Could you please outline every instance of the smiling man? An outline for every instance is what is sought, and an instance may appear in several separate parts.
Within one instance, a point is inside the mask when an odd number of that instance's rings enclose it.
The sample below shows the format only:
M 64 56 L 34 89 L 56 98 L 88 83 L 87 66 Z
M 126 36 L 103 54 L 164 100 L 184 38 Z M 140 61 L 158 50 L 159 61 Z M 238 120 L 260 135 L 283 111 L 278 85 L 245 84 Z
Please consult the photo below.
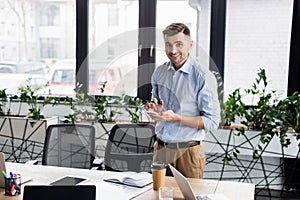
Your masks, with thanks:
M 161 161 L 167 164 L 171 163 L 176 168 L 187 177 L 198 178 L 202 178 L 205 165 L 205 155 L 202 148 L 202 142 L 205 136 L 205 131 L 210 131 L 218 128 L 220 117 L 220 106 L 218 101 L 217 86 L 216 80 L 213 74 L 194 60 L 190 55 L 190 51 L 192 48 L 193 42 L 190 37 L 190 30 L 185 24 L 179 23 L 171 23 L 163 32 L 166 56 L 171 60 L 156 68 L 152 76 L 152 102 L 146 102 L 145 107 L 152 119 L 157 120 L 156 127 L 157 140 L 154 146 L 154 161 Z M 167 175 L 171 175 L 170 169 L 167 169 Z

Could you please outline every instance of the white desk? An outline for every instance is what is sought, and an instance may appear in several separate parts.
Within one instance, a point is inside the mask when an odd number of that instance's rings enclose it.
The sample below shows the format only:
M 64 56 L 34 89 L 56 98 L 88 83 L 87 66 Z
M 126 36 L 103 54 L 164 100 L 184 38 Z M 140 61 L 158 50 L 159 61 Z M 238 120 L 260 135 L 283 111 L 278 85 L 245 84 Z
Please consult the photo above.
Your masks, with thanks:
M 54 180 L 66 175 L 70 175 L 82 177 L 85 177 L 89 179 L 85 184 L 92 184 L 99 185 L 103 178 L 108 177 L 112 175 L 117 172 L 93 170 L 67 168 L 47 166 L 35 165 L 30 165 L 14 163 L 6 163 L 7 172 L 8 171 L 15 173 L 20 173 L 22 176 L 31 177 L 34 179 L 33 180 L 24 184 L 22 187 L 27 184 L 36 185 L 48 184 Z M 220 181 L 197 179 L 189 179 L 195 194 L 222 193 L 231 200 L 254 200 L 254 196 L 255 184 Z M 175 188 L 174 199 L 184 199 L 173 177 L 166 177 L 166 184 Z M 157 200 L 158 198 L 158 192 L 151 189 L 134 198 L 137 199 L 146 200 L 150 199 Z M 22 200 L 22 195 L 17 196 L 13 197 L 5 196 L 3 187 L 0 190 L 0 200 Z

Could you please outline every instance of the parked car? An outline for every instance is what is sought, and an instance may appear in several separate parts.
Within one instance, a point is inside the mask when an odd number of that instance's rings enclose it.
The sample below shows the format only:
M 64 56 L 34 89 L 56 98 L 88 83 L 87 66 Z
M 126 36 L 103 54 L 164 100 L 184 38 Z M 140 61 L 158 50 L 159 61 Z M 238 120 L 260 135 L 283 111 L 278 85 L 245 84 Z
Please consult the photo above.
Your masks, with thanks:
M 29 85 L 33 88 L 40 88 L 39 94 L 40 93 L 47 93 L 44 91 L 47 83 L 47 81 L 44 77 L 44 76 L 34 74 L 30 74 L 18 73 L 17 74 L 11 73 L 0 73 L 0 89 L 6 89 L 6 93 L 9 94 L 17 94 L 18 92 L 18 88 L 22 85 L 28 84 Z
M 0 73 L 20 73 L 33 74 L 37 74 L 46 75 L 44 74 L 48 73 L 48 67 L 44 64 L 40 62 L 35 62 L 29 61 L 31 62 L 23 61 L 25 62 L 9 61 L 0 61 Z
M 4 63 L 0 63 L 0 73 L 16 73 L 16 67 L 10 64 Z
M 52 66 L 48 75 L 48 87 L 52 95 L 74 96 L 75 80 L 75 61 L 69 60 L 65 60 L 63 61 L 59 61 L 54 65 Z M 94 69 L 89 70 L 89 93 L 93 95 L 97 94 L 112 95 L 117 91 L 121 91 L 120 88 L 121 88 L 118 84 L 120 80 L 123 75 L 121 67 L 117 66 L 113 66 L 113 67 Z M 105 82 L 107 82 L 103 93 L 99 90 Z

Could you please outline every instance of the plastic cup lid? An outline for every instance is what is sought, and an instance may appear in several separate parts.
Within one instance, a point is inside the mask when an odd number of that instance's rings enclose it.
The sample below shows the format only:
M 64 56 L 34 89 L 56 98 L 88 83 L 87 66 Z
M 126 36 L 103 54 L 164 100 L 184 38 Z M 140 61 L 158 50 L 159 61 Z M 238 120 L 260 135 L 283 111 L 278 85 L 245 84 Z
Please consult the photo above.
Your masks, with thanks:
M 161 162 L 153 162 L 151 166 L 153 170 L 154 169 L 162 169 L 166 168 L 166 167 L 165 163 Z

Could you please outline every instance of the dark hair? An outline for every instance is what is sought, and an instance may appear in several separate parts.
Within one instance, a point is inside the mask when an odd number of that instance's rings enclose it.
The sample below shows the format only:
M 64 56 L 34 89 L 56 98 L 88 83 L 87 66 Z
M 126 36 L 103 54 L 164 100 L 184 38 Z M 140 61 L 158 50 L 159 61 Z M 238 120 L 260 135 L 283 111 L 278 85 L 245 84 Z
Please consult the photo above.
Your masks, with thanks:
M 163 30 L 163 35 L 166 36 L 172 36 L 177 34 L 181 32 L 185 35 L 190 36 L 190 30 L 185 24 L 181 23 L 173 23 L 169 25 L 164 29 L 166 30 Z

